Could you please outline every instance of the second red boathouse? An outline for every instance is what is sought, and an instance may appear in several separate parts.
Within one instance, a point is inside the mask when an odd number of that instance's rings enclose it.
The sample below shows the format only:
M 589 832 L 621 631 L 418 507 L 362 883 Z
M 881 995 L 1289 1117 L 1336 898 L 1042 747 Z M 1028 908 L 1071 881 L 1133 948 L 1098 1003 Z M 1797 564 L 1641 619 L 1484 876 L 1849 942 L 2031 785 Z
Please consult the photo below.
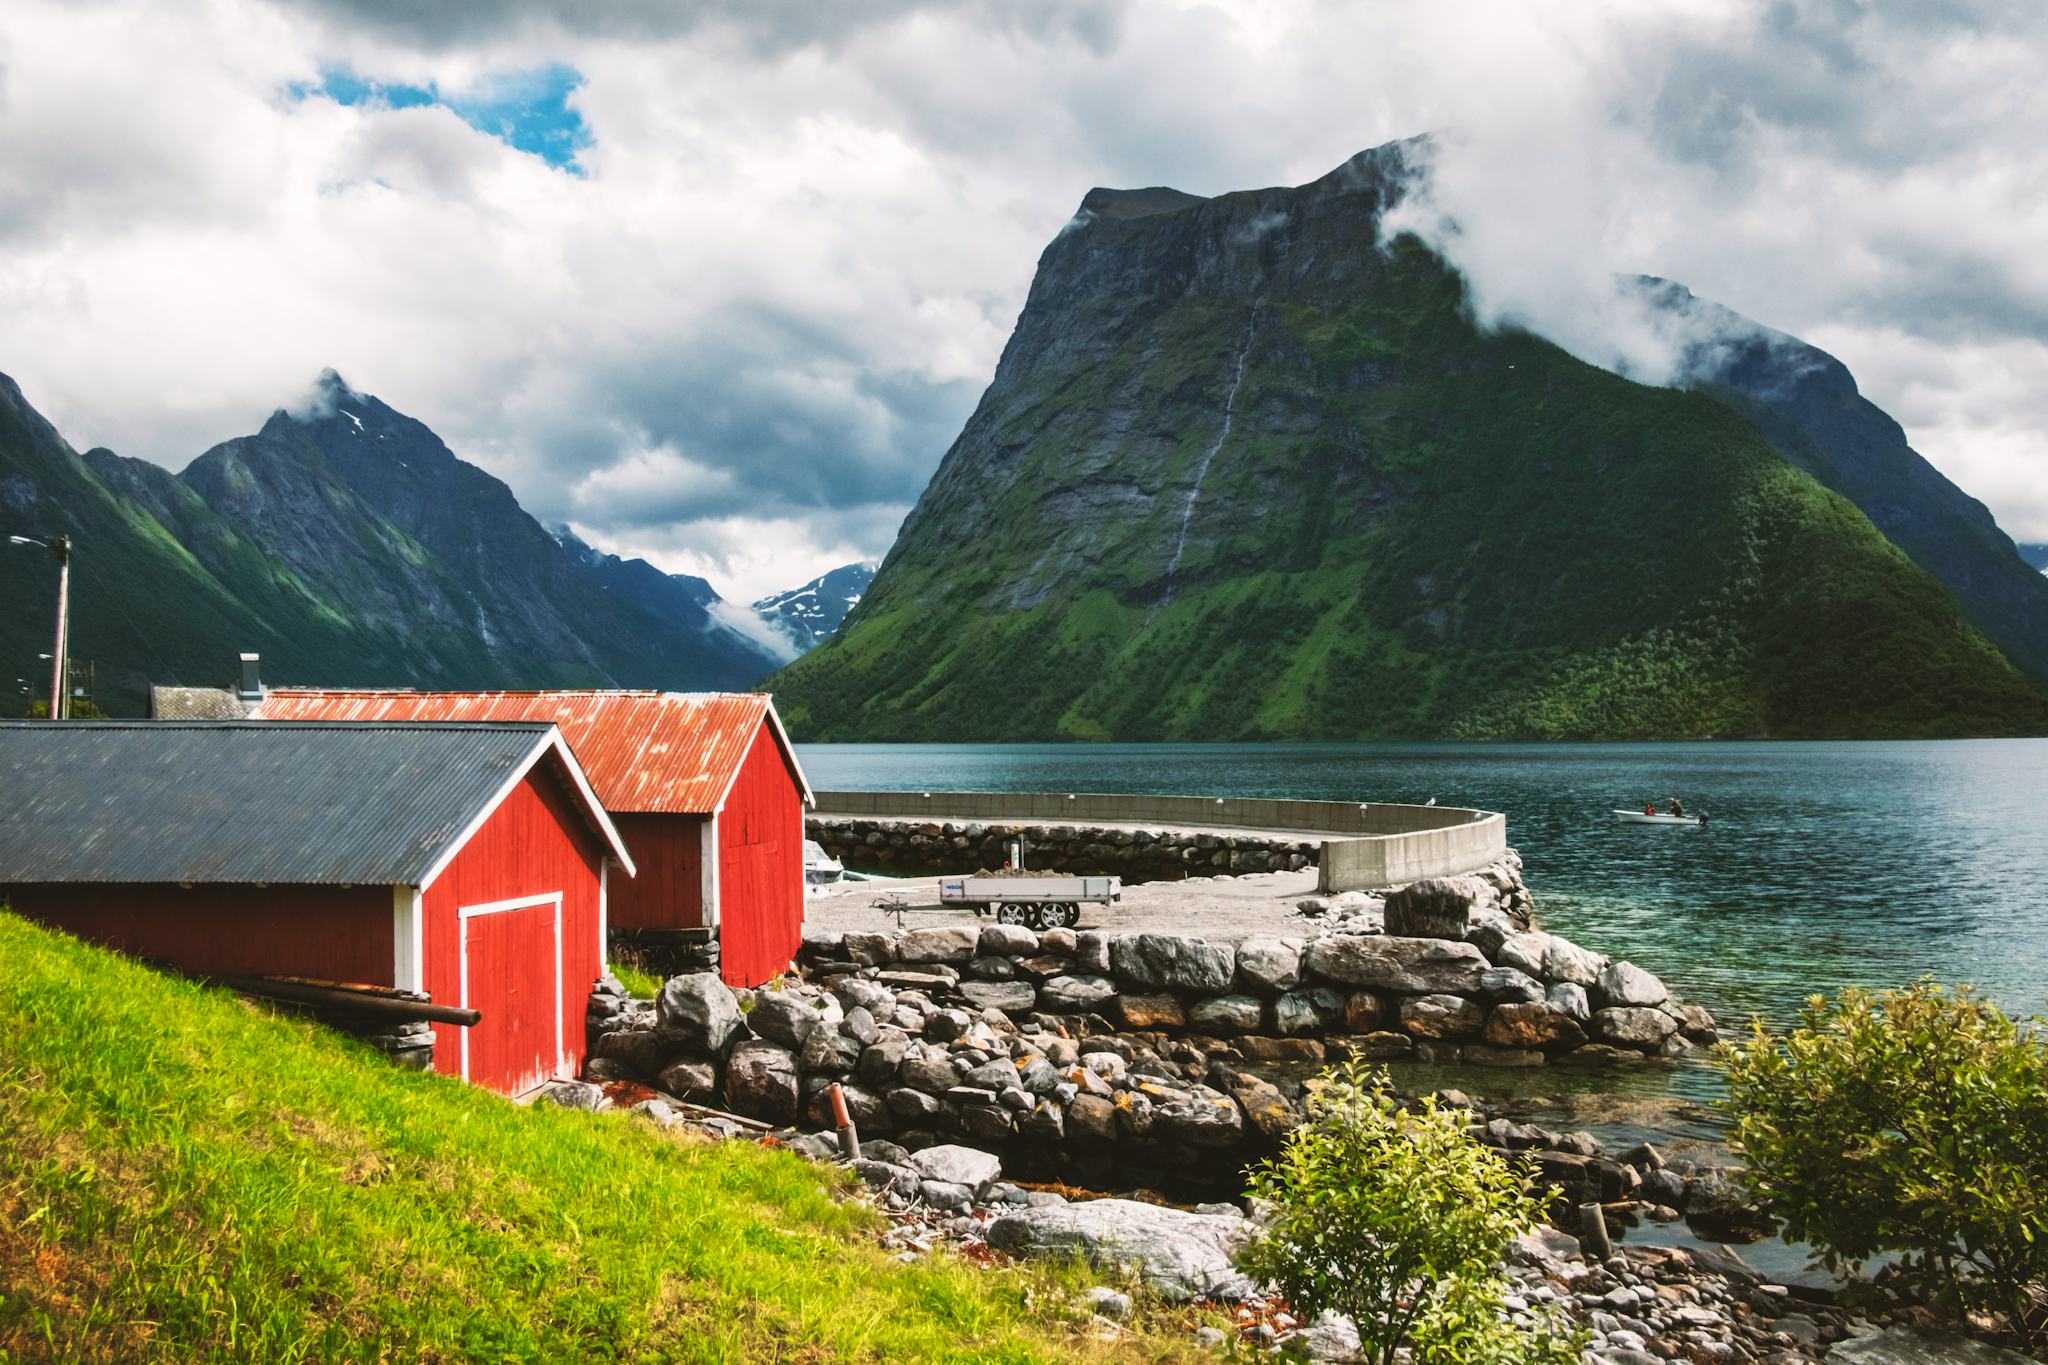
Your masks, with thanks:
M 797 952 L 804 922 L 804 813 L 813 796 L 770 698 L 764 694 L 696 694 L 626 690 L 447 692 L 281 688 L 266 692 L 254 715 L 272 720 L 545 721 L 559 725 L 639 865 L 637 878 L 609 889 L 609 931 L 614 938 L 659 942 L 678 936 L 716 943 L 720 975 L 732 986 L 756 986 L 787 970 Z

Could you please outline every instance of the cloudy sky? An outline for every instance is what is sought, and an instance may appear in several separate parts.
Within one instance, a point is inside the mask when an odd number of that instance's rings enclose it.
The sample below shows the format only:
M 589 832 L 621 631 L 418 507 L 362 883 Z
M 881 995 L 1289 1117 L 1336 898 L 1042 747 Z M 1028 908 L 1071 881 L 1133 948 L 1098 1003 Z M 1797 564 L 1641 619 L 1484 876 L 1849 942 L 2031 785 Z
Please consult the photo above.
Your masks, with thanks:
M 741 601 L 882 551 L 990 376 L 1042 248 L 1091 186 L 1168 184 L 1203 193 L 1312 179 L 1363 147 L 1430 129 L 1452 129 L 1436 205 L 1463 229 L 1450 245 L 1488 319 L 1532 326 L 1598 362 L 1657 369 L 1606 286 L 1614 270 L 1657 273 L 1839 354 L 1926 454 L 2026 540 L 2048 539 L 2048 5 L 1988 0 L 1320 3 L 1316 0 L 891 0 L 823 5 L 784 0 L 531 0 L 435 6 L 399 0 L 9 0 L 0 11 L 0 364 L 80 448 L 100 443 L 174 467 L 298 399 L 324 366 L 434 426 L 460 454 L 503 476 L 538 517 L 571 522 L 595 544 L 703 575 Z

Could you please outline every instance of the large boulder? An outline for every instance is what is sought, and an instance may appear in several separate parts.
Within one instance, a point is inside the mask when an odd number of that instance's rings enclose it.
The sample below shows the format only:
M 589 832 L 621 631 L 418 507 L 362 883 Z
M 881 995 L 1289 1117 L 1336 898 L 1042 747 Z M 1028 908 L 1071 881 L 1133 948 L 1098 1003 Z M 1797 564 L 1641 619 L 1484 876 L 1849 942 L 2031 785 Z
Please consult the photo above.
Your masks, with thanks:
M 1542 978 L 1549 983 L 1566 982 L 1590 988 L 1596 984 L 1602 971 L 1608 964 L 1607 957 L 1579 947 L 1565 939 L 1552 935 L 1544 956 Z
M 1066 1258 L 1078 1255 L 1104 1270 L 1129 1264 L 1160 1297 L 1181 1302 L 1206 1298 L 1238 1300 L 1254 1292 L 1255 1285 L 1235 1267 L 1233 1257 L 1247 1235 L 1246 1220 L 1234 1214 L 1188 1212 L 1125 1199 L 1099 1199 L 1022 1210 L 997 1219 L 986 1232 L 990 1245 L 1011 1255 Z
M 1591 1021 L 1592 1013 L 1589 998 L 1584 988 L 1570 983 L 1560 983 L 1549 988 L 1544 997 L 1549 1004 L 1583 1026 Z
M 1538 931 L 1531 931 L 1509 935 L 1503 939 L 1492 955 L 1494 961 L 1500 966 L 1512 968 L 1539 980 L 1545 978 L 1544 963 L 1552 941 L 1552 935 Z
M 1333 982 L 1405 994 L 1478 994 L 1489 963 L 1477 947 L 1468 943 L 1425 938 L 1342 935 L 1313 940 L 1303 956 L 1308 971 Z
M 972 924 L 930 927 L 912 930 L 904 935 L 898 950 L 901 960 L 908 962 L 941 963 L 965 963 L 975 956 L 983 932 Z
M 1039 989 L 1037 1004 L 1041 1011 L 1057 1014 L 1085 1012 L 1098 1009 L 1118 992 L 1115 983 L 1106 978 L 1092 975 L 1067 975 L 1050 978 Z
M 1482 974 L 1481 997 L 1492 1003 L 1541 1001 L 1546 996 L 1542 982 L 1516 968 L 1508 967 L 1493 967 Z
M 655 1003 L 661 1031 L 683 1046 L 704 1055 L 718 1055 L 743 1021 L 734 993 L 713 973 L 695 973 L 673 976 L 667 979 Z
M 1593 1033 L 1603 1041 L 1646 1049 L 1656 1049 L 1678 1028 L 1678 1022 L 1662 1012 L 1654 1009 L 1621 1007 L 1597 1010 L 1593 1016 Z
M 1479 901 L 1483 884 L 1468 878 L 1428 878 L 1393 891 L 1386 897 L 1384 909 L 1384 932 L 1391 936 L 1462 940 L 1466 935 L 1475 903 Z
M 1256 995 L 1232 994 L 1209 997 L 1194 1004 L 1188 1012 L 1189 1026 L 1201 1031 L 1221 1035 L 1253 1032 L 1261 1026 L 1264 1004 Z
M 1158 1107 L 1154 1116 L 1153 1128 L 1160 1136 L 1203 1147 L 1226 1148 L 1235 1146 L 1242 1136 L 1244 1120 L 1237 1103 L 1229 1096 L 1206 1087 L 1200 1087 L 1185 1100 L 1173 1100 Z
M 980 1010 L 992 1008 L 1011 1014 L 1029 1011 L 1036 1005 L 1037 989 L 1026 981 L 976 981 L 963 983 L 958 988 L 960 995 Z
M 978 938 L 978 955 L 1006 957 L 1027 956 L 1037 952 L 1039 945 L 1039 935 L 1023 925 L 992 924 L 981 929 Z
M 699 1059 L 686 1059 L 677 1061 L 662 1069 L 657 1078 L 657 1086 L 663 1092 L 686 1100 L 707 1101 L 715 1097 L 718 1084 L 717 1070 L 714 1063 Z
M 1433 1039 L 1473 1037 L 1478 1034 L 1486 1018 L 1485 1006 L 1476 1001 L 1449 994 L 1428 994 L 1404 1000 L 1400 1008 L 1400 1024 L 1403 1029 L 1414 1036 Z
M 1345 995 L 1331 987 L 1314 987 L 1286 992 L 1273 1003 L 1274 1031 L 1284 1036 L 1318 1034 L 1335 1028 L 1343 1021 L 1345 1014 Z
M 1505 1048 L 1528 1049 L 1566 1048 L 1579 1046 L 1586 1041 L 1585 1031 L 1571 1016 L 1544 1001 L 1516 1001 L 1498 1004 L 1486 1020 L 1484 1038 L 1488 1043 Z
M 1229 991 L 1235 974 L 1235 957 L 1232 945 L 1212 943 L 1197 937 L 1155 933 L 1141 933 L 1113 938 L 1110 945 L 1112 974 L 1121 981 L 1157 989 L 1217 993 Z
M 747 1014 L 747 1021 L 752 1030 L 761 1037 L 790 1048 L 800 1049 L 820 1023 L 820 1012 L 807 998 L 783 992 L 764 990 L 756 994 L 754 1006 Z
M 1299 943 L 1272 937 L 1251 937 L 1238 944 L 1236 950 L 1236 968 L 1239 981 L 1246 990 L 1269 994 L 1278 994 L 1292 989 L 1300 981 L 1302 953 Z
M 1113 1142 L 1116 1137 L 1116 1107 L 1109 1099 L 1091 1094 L 1080 1094 L 1070 1101 L 1065 1112 L 1065 1130 L 1074 1137 L 1087 1142 Z
M 847 959 L 858 966 L 883 966 L 897 959 L 897 943 L 895 937 L 886 933 L 848 932 L 843 937 L 841 947 Z
M 933 1146 L 911 1154 L 906 1161 L 924 1179 L 965 1186 L 978 1194 L 1001 1176 L 1001 1162 L 996 1156 L 978 1149 L 955 1145 Z
M 1598 975 L 1594 989 L 1602 1004 L 1609 1007 L 1639 1007 L 1652 1008 L 1662 1005 L 1669 997 L 1669 991 L 1658 978 L 1626 961 L 1609 963 Z
M 736 1045 L 727 1061 L 725 1082 L 728 1106 L 737 1113 L 779 1125 L 793 1123 L 799 1115 L 801 1094 L 796 1057 L 788 1048 L 762 1040 L 749 1040 Z
M 1119 996 L 1117 1001 L 1125 1026 L 1138 1032 L 1183 1027 L 1186 1022 L 1186 1012 L 1178 996 L 1167 993 L 1147 994 L 1126 993 Z

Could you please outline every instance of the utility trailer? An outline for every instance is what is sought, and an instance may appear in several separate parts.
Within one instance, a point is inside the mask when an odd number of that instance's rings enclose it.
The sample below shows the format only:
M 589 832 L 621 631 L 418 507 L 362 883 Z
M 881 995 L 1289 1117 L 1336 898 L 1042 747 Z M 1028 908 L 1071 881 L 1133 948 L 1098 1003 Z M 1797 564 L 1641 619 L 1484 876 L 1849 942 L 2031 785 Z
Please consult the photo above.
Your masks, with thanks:
M 1113 876 L 1015 876 L 1007 877 L 951 877 L 940 879 L 940 903 L 951 906 L 971 906 L 979 917 L 993 913 L 999 923 L 1026 925 L 1035 930 L 1073 926 L 1079 922 L 1082 903 L 1105 904 L 1120 900 L 1121 880 Z

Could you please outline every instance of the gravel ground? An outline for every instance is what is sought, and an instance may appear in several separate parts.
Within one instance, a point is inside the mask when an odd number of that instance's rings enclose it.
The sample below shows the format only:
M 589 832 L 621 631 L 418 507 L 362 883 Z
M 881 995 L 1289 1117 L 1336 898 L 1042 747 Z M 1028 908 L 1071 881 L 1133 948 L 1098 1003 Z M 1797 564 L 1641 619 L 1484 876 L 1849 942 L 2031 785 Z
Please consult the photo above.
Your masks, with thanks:
M 1317 872 L 1310 870 L 1152 882 L 1124 887 L 1121 901 L 1108 905 L 1083 905 L 1079 928 L 1119 932 L 1152 931 L 1197 935 L 1215 941 L 1237 941 L 1253 935 L 1305 936 L 1312 922 L 1296 914 L 1296 903 L 1316 893 Z M 971 909 L 940 905 L 937 878 L 847 883 L 840 893 L 810 900 L 806 926 L 817 929 L 872 932 L 896 929 L 896 913 L 873 907 L 872 902 L 889 892 L 900 894 L 906 905 L 901 922 L 908 928 L 974 921 Z

